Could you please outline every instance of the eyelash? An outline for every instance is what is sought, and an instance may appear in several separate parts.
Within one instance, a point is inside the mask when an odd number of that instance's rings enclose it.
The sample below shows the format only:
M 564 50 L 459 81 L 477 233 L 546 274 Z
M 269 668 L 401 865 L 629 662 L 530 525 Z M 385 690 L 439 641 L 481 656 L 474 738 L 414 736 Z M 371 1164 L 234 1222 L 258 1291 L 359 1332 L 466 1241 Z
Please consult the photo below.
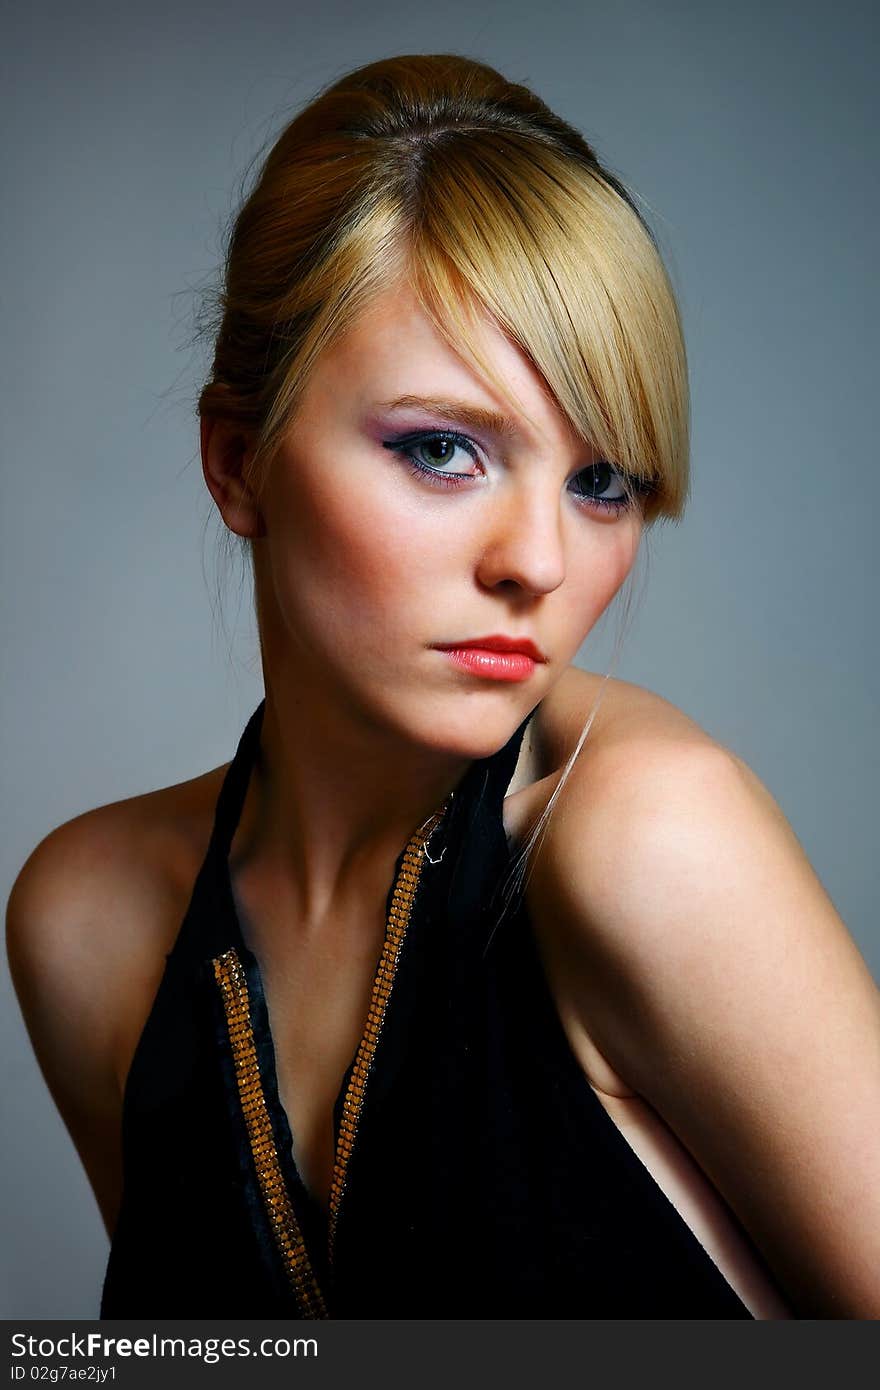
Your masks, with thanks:
M 406 459 L 414 476 L 428 479 L 432 485 L 444 487 L 458 487 L 468 481 L 469 476 L 445 473 L 419 461 L 410 451 L 419 446 L 439 439 L 448 441 L 465 450 L 477 462 L 478 452 L 476 444 L 466 436 L 451 430 L 430 430 L 412 433 L 400 439 L 384 442 L 384 446 Z M 609 464 L 613 471 L 629 489 L 622 498 L 604 498 L 595 494 L 588 496 L 574 494 L 577 502 L 588 508 L 597 506 L 615 516 L 633 507 L 635 498 L 648 489 L 637 479 L 628 479 L 620 470 Z M 597 465 L 591 465 L 579 471 L 589 474 Z

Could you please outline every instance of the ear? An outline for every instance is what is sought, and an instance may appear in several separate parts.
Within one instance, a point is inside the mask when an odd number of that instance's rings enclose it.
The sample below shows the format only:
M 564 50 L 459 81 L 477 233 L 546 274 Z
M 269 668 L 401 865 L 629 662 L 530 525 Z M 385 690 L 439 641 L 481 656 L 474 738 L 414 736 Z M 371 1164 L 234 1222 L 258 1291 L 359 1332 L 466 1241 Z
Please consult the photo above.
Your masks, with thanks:
M 265 534 L 265 527 L 251 484 L 244 479 L 254 448 L 254 434 L 239 424 L 219 418 L 202 418 L 200 427 L 202 467 L 206 483 L 227 527 L 236 534 L 250 538 L 256 538 Z

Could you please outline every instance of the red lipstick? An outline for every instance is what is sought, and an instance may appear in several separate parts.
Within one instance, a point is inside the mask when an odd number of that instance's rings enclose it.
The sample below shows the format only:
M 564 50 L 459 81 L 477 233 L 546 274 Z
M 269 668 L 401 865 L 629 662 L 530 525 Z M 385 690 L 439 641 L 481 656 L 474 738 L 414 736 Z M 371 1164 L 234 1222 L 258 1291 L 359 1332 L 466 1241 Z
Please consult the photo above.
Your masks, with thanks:
M 474 675 L 485 679 L 505 681 L 523 681 L 532 675 L 537 664 L 546 662 L 546 658 L 532 640 L 526 637 L 514 637 L 499 634 L 446 644 L 434 644 L 436 650 L 446 653 L 456 665 Z

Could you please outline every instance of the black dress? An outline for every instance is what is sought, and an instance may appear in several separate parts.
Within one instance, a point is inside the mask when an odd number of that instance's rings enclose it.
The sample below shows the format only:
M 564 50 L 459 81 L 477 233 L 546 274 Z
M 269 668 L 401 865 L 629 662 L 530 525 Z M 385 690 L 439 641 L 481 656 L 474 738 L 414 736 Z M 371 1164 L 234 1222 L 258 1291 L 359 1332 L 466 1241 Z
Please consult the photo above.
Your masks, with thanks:
M 127 1078 L 123 1112 L 123 1196 L 103 1286 L 100 1317 L 583 1318 L 748 1318 L 752 1316 L 600 1104 L 568 1044 L 547 985 L 523 903 L 497 923 L 493 894 L 510 860 L 501 811 L 526 725 L 497 754 L 472 764 L 438 820 L 412 839 L 398 862 L 367 1026 L 334 1105 L 336 1165 L 329 1217 L 302 1182 L 295 1165 L 289 1123 L 279 1100 L 272 1042 L 258 964 L 243 938 L 231 889 L 227 858 L 259 742 L 263 701 L 245 728 L 218 798 L 212 838 Z

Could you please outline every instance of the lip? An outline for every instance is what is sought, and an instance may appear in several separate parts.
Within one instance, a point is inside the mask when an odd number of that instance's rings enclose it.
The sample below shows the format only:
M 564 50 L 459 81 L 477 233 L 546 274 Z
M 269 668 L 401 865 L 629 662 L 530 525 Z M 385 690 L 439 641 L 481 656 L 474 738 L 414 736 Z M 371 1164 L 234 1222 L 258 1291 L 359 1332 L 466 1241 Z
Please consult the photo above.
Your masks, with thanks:
M 529 657 L 534 663 L 545 663 L 547 658 L 529 637 L 512 637 L 501 634 L 453 642 L 446 644 L 433 644 L 437 650 L 447 651 L 468 650 L 478 649 L 489 652 L 519 654 Z
M 526 680 L 533 674 L 537 665 L 546 662 L 546 658 L 529 638 L 493 635 L 449 644 L 434 644 L 436 650 L 446 653 L 454 664 L 470 675 L 486 680 L 508 682 L 518 682 Z

